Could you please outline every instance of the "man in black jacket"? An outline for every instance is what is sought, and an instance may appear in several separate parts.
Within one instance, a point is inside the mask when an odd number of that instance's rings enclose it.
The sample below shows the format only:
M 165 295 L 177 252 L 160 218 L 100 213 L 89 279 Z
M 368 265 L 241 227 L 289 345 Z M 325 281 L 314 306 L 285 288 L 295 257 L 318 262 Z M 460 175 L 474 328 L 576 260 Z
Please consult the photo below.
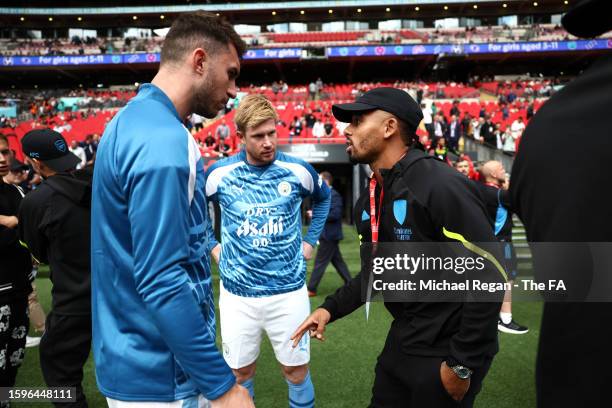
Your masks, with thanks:
M 40 343 L 40 361 L 44 379 L 48 386 L 76 387 L 76 403 L 56 403 L 55 406 L 86 407 L 87 403 L 82 390 L 83 366 L 89 357 L 91 338 L 90 279 L 90 225 L 91 173 L 88 169 L 72 172 L 80 160 L 69 151 L 66 142 L 60 134 L 51 130 L 45 129 L 28 132 L 22 140 L 23 150 L 36 172 L 46 180 L 24 198 L 20 207 L 19 216 L 22 221 L 19 226 L 19 235 L 40 262 L 49 264 L 52 284 L 52 308 L 47 317 L 45 332 Z
M 330 210 L 323 230 L 319 239 L 319 248 L 318 248 L 314 266 L 308 285 L 308 292 L 310 297 L 316 296 L 317 288 L 330 261 L 331 262 L 346 285 L 351 278 L 348 268 L 342 257 L 339 246 L 339 241 L 343 239 L 342 226 L 343 201 L 341 195 L 332 187 L 333 179 L 331 173 L 324 171 L 319 174 L 329 187 L 331 192 L 331 199 Z
M 499 259 L 492 227 L 475 186 L 467 179 L 447 165 L 419 150 L 415 132 L 423 116 L 418 106 L 405 92 L 392 88 L 377 88 L 365 94 L 354 103 L 333 106 L 334 117 L 343 122 L 351 122 L 345 131 L 348 146 L 347 152 L 353 162 L 368 163 L 373 171 L 369 194 L 362 194 L 355 207 L 355 217 L 362 243 L 433 242 L 491 243 L 488 256 Z M 456 407 L 471 407 L 497 350 L 497 315 L 501 302 L 409 302 L 399 303 L 385 302 L 386 306 L 394 318 L 386 343 L 377 363 L 371 407 Z M 362 296 L 364 267 L 362 261 L 362 272 L 348 284 L 339 289 L 296 330 L 293 337 L 296 343 L 307 329 L 315 339 L 322 339 L 325 325 L 354 311 L 365 302 Z M 493 273 L 501 280 L 502 271 L 487 266 L 487 275 Z
M 566 301 L 547 294 L 542 317 L 536 368 L 537 405 L 541 408 L 592 407 L 611 406 L 607 391 L 612 381 L 610 342 L 612 335 L 612 302 L 588 302 L 586 294 L 593 291 L 605 294 L 609 301 L 612 290 L 610 264 L 604 259 L 593 259 L 593 248 L 587 243 L 605 243 L 607 249 L 612 239 L 612 207 L 610 203 L 610 159 L 612 144 L 609 127 L 612 98 L 612 57 L 608 54 L 598 59 L 583 73 L 558 92 L 535 114 L 525 131 L 512 171 L 510 190 L 514 209 L 525 225 L 528 241 L 554 243 L 559 249 L 551 253 L 541 245 L 532 247 L 535 278 L 543 282 L 552 279 L 567 281 Z M 563 17 L 562 22 L 567 31 L 578 37 L 592 38 L 612 29 L 608 0 L 581 1 Z M 589 149 L 574 149 L 564 154 L 550 154 L 550 146 L 576 146 L 581 140 L 588 142 Z
M 28 302 L 28 296 L 32 290 L 29 278 L 32 268 L 31 258 L 27 250 L 20 245 L 17 234 L 18 217 L 16 216 L 22 196 L 17 187 L 3 182 L 2 178 L 8 174 L 12 158 L 7 138 L 0 134 L 0 284 L 0 387 L 14 387 L 18 368 L 23 361 L 26 337 L 29 326 L 27 314 Z M 9 406 L 7 401 L 0 401 L 0 407 L 4 408 Z

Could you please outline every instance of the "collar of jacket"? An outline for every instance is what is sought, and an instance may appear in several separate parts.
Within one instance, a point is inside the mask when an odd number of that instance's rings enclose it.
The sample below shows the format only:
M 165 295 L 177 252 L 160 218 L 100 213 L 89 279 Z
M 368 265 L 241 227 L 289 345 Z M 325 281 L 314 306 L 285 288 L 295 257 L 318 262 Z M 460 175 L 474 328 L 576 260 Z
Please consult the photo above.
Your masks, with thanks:
M 144 97 L 149 97 L 158 101 L 168 108 L 178 120 L 182 122 L 182 121 L 173 103 L 163 90 L 151 83 L 145 83 L 140 86 L 138 90 L 138 96 Z
M 410 167 L 419 160 L 424 159 L 434 158 L 433 156 L 429 156 L 423 151 L 419 149 L 409 149 L 405 156 L 400 160 L 390 169 L 381 169 L 381 175 L 383 179 L 383 184 L 386 186 L 391 184 L 394 178 L 398 175 L 403 173 Z

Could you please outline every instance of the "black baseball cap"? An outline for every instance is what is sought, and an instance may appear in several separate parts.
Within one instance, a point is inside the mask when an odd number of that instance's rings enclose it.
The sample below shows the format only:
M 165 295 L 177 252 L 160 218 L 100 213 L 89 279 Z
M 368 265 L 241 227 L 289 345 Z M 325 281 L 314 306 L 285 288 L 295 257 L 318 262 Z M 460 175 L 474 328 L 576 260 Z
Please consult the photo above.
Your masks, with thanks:
M 65 140 L 60 133 L 49 129 L 37 129 L 29 132 L 22 138 L 21 143 L 24 154 L 33 159 L 39 160 L 56 172 L 63 172 L 73 170 L 81 160 L 69 150 Z
M 409 125 L 412 130 L 416 131 L 423 117 L 422 111 L 415 100 L 407 93 L 400 89 L 389 87 L 379 87 L 371 90 L 358 97 L 354 103 L 336 104 L 332 106 L 332 112 L 335 118 L 342 122 L 350 123 L 354 114 L 362 113 L 377 110 L 382 110 L 392 114 Z
M 610 0 L 585 0 L 578 3 L 569 10 L 562 18 L 562 25 L 568 32 L 578 37 L 588 38 L 598 36 L 612 29 L 612 17 L 609 12 Z

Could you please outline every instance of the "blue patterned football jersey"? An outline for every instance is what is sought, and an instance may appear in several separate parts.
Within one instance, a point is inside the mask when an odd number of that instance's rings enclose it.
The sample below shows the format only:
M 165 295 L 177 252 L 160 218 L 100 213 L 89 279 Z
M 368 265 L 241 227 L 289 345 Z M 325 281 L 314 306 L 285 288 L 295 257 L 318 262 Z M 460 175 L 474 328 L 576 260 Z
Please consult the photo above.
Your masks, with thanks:
M 224 288 L 235 295 L 249 297 L 260 297 L 289 292 L 301 288 L 305 281 L 306 262 L 302 254 L 302 241 L 307 242 L 314 246 L 324 226 L 330 206 L 330 190 L 313 168 L 303 160 L 278 152 L 272 164 L 261 166 L 249 165 L 244 150 L 235 156 L 219 161 L 208 169 L 206 183 L 206 194 L 209 199 L 219 203 L 221 210 L 221 257 L 219 267 Z M 313 218 L 307 234 L 302 239 L 302 226 L 300 210 L 302 199 L 311 195 L 313 202 Z M 217 243 L 212 240 L 211 249 Z

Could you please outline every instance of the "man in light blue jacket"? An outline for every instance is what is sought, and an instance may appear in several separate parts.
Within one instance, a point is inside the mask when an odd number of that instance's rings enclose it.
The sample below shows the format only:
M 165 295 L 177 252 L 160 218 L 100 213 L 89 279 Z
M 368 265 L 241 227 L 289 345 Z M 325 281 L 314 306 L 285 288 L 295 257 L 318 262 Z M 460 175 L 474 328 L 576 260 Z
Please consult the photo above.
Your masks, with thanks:
M 92 290 L 93 344 L 98 387 L 111 407 L 206 407 L 244 407 L 254 407 L 247 390 L 236 383 L 234 375 L 215 346 L 215 317 L 207 234 L 208 218 L 203 165 L 197 144 L 183 125 L 184 118 L 193 113 L 212 118 L 236 92 L 235 83 L 245 45 L 230 24 L 208 13 L 197 12 L 180 15 L 171 27 L 162 49 L 160 69 L 151 84 L 142 85 L 137 95 L 108 125 L 98 149 L 93 185 L 92 220 Z

